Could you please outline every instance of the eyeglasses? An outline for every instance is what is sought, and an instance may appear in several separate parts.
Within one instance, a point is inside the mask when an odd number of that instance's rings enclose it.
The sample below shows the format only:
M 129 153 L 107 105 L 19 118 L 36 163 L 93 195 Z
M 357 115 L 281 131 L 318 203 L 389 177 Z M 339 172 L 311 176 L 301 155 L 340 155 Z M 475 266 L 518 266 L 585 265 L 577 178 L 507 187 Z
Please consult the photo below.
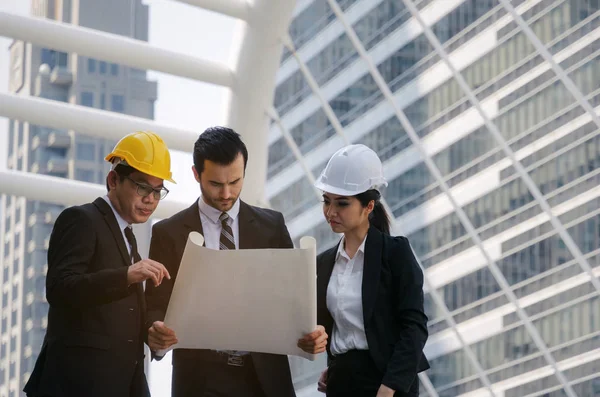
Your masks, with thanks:
M 127 176 L 125 177 L 135 184 L 137 188 L 137 194 L 142 197 L 148 197 L 152 192 L 154 199 L 158 200 L 162 200 L 168 195 L 169 191 L 167 188 L 163 187 L 159 188 L 155 188 L 149 185 L 142 183 L 138 182 Z

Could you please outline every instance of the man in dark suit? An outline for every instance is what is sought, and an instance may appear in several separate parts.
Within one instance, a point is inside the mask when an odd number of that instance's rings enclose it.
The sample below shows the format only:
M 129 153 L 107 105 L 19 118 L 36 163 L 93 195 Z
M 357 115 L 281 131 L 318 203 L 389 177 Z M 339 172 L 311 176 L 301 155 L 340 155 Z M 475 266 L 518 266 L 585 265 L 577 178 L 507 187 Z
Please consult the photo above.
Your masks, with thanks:
M 196 141 L 193 154 L 194 164 L 192 169 L 201 190 L 201 197 L 187 209 L 154 225 L 149 257 L 164 264 L 172 276 L 159 287 L 150 287 L 145 291 L 148 306 L 149 346 L 155 351 L 166 348 L 177 342 L 176 335 L 163 322 L 189 232 L 195 231 L 203 234 L 207 249 L 234 249 L 293 248 L 293 244 L 281 213 L 249 205 L 239 199 L 243 184 L 248 152 L 239 135 L 229 128 L 215 127 L 206 130 Z M 295 397 L 287 356 L 252 352 L 176 349 L 173 354 L 172 397 L 198 396 L 231 397 Z M 298 343 L 305 350 L 317 353 L 324 351 L 327 337 L 322 327 Z
M 149 393 L 144 372 L 143 344 L 146 337 L 145 316 L 145 304 L 142 282 L 150 278 L 156 286 L 170 276 L 163 265 L 155 261 L 140 258 L 130 224 L 146 222 L 168 190 L 163 186 L 163 179 L 171 181 L 170 158 L 166 145 L 155 133 L 138 131 L 123 138 L 106 159 L 114 164 L 106 179 L 108 194 L 90 203 L 65 209 L 56 220 L 50 239 L 48 254 L 48 271 L 46 281 L 46 294 L 49 304 L 48 327 L 41 351 L 32 374 L 24 389 L 29 397 L 147 397 Z

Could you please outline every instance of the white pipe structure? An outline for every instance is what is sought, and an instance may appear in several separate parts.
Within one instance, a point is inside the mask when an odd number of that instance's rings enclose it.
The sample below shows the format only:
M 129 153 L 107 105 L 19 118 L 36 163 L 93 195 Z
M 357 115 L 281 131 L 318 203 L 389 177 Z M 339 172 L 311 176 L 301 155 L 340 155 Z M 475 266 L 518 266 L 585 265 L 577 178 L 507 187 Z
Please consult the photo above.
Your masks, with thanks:
M 33 43 L 37 45 L 65 52 L 71 52 L 136 68 L 154 70 L 226 87 L 233 87 L 235 82 L 234 73 L 226 66 L 221 64 L 153 46 L 143 41 L 91 29 L 45 19 L 18 15 L 0 11 L 0 35 Z
M 29 200 L 35 200 L 64 206 L 79 205 L 93 201 L 98 197 L 106 195 L 106 187 L 102 185 L 72 180 L 64 178 L 30 173 L 21 171 L 9 170 L 0 170 L 0 193 L 3 194 L 26 197 Z M 160 202 L 152 217 L 161 219 L 169 217 L 178 212 L 188 207 L 187 203 L 180 202 L 167 198 Z
M 264 191 L 266 179 L 268 156 L 268 144 L 269 118 L 265 110 L 272 106 L 274 96 L 275 80 L 282 52 L 281 37 L 286 34 L 295 6 L 295 0 L 255 0 L 250 12 L 244 29 L 235 71 L 237 79 L 230 98 L 227 124 L 243 136 L 249 152 L 249 158 L 245 181 L 246 186 L 242 194 L 243 199 L 252 204 L 265 204 Z
M 0 116 L 29 122 L 33 124 L 66 130 L 74 130 L 85 135 L 101 138 L 119 140 L 124 136 L 132 132 L 140 130 L 150 130 L 157 133 L 167 144 L 170 149 L 190 152 L 199 133 L 157 123 L 148 119 L 125 115 L 72 104 L 39 98 L 0 93 Z
M 177 1 L 198 7 L 204 9 L 222 14 L 231 17 L 242 20 L 247 20 L 249 16 L 250 6 L 245 0 L 177 0 Z

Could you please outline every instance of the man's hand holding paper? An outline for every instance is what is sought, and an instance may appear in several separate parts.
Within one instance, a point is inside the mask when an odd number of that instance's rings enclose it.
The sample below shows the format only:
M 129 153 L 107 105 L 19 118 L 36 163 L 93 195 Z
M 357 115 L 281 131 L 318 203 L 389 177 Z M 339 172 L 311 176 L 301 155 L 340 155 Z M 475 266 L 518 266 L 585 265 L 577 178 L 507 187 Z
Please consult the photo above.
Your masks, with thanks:
M 159 351 L 168 349 L 179 342 L 173 330 L 164 325 L 164 322 L 159 321 L 155 321 L 148 331 L 148 344 L 151 350 L 155 351 Z

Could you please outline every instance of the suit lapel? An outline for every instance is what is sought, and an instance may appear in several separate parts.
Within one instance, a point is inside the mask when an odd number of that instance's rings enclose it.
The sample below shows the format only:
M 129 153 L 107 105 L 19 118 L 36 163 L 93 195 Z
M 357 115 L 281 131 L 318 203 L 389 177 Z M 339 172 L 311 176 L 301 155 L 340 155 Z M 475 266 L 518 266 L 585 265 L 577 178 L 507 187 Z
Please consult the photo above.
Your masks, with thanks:
M 324 253 L 319 264 L 317 282 L 317 290 L 319 293 L 318 300 L 326 307 L 326 298 L 327 290 L 330 279 L 335 263 L 335 259 L 339 244 L 334 247 L 335 248 L 330 249 Z
M 383 236 L 376 228 L 370 227 L 365 244 L 365 252 L 362 289 L 363 312 L 365 327 L 369 321 L 373 311 L 377 295 L 377 290 L 379 285 L 383 247 Z
M 125 266 L 131 265 L 131 260 L 121 231 L 113 211 L 106 201 L 102 198 L 97 198 L 93 203 L 103 215 L 104 219 L 108 226 L 113 236 L 118 247 L 123 260 Z
M 191 232 L 195 231 L 203 235 L 203 229 L 197 199 L 191 206 L 186 209 L 185 220 L 185 225 L 187 229 L 186 238 L 187 242 L 187 236 Z M 202 244 L 205 246 L 205 243 Z
M 324 326 L 327 331 L 331 336 L 333 324 L 333 319 L 331 316 L 327 307 L 327 291 L 329 283 L 335 263 L 335 259 L 339 243 L 336 246 L 324 252 L 320 258 L 318 265 L 317 272 L 317 312 L 321 322 L 320 324 Z
M 240 200 L 240 205 L 238 225 L 239 229 L 239 241 L 238 243 L 239 249 L 248 249 L 255 248 L 260 246 L 256 240 L 257 231 L 254 228 L 253 224 L 255 220 L 254 214 L 251 209 L 247 204 Z

